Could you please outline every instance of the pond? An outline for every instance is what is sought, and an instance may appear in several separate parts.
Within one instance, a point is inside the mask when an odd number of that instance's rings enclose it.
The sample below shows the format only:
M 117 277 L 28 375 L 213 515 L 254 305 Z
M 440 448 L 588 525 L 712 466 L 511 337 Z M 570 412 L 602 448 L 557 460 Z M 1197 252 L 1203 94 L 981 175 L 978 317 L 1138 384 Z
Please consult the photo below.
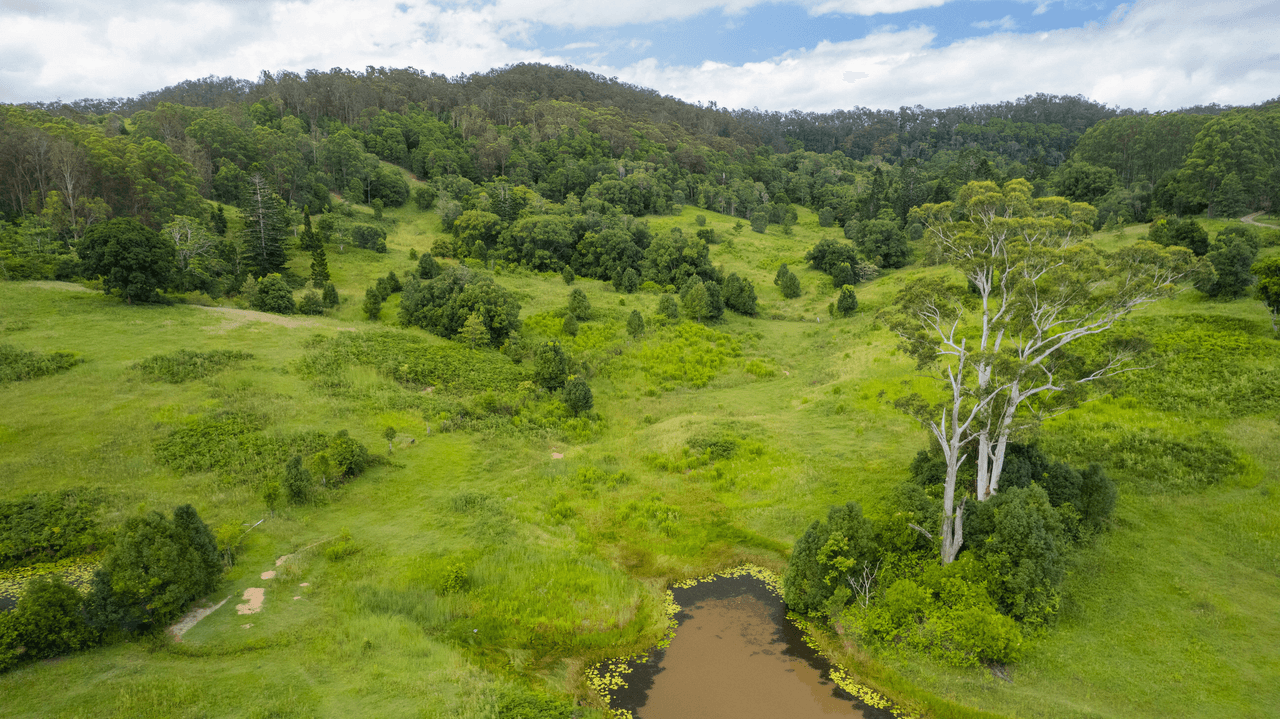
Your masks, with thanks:
M 687 588 L 673 588 L 672 593 L 681 610 L 675 615 L 678 626 L 669 647 L 651 652 L 648 657 L 631 663 L 625 677 L 626 686 L 611 693 L 611 708 L 630 710 L 636 719 L 720 719 L 840 717 L 864 717 L 868 719 L 892 719 L 892 712 L 865 704 L 832 682 L 830 663 L 804 642 L 801 630 L 786 619 L 785 605 L 763 580 L 746 575 L 711 579 Z

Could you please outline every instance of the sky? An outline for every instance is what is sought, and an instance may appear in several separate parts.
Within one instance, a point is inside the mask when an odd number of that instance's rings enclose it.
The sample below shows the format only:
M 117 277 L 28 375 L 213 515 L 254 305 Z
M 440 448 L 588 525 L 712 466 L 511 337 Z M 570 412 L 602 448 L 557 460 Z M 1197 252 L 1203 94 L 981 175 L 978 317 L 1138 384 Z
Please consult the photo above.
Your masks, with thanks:
M 1280 96 L 1280 0 L 1140 0 L 1128 4 L 1109 0 L 588 0 L 109 0 L 0 0 L 0 103 L 129 96 L 208 75 L 256 78 L 263 71 L 409 66 L 451 76 L 522 62 L 568 64 L 647 87 L 687 101 L 770 110 L 826 111 L 853 107 L 948 106 L 1009 100 L 1037 92 L 1084 96 L 1109 105 L 1154 111 L 1204 104 L 1254 104 Z

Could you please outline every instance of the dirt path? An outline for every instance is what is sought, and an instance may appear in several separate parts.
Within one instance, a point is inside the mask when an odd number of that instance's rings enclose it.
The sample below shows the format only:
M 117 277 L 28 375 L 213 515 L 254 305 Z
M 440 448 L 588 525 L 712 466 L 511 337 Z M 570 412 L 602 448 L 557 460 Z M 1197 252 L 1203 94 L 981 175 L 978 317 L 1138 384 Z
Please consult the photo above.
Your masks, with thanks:
M 328 326 L 314 320 L 295 316 L 288 316 L 235 308 L 195 305 L 201 309 L 222 315 L 223 322 L 221 326 L 208 328 L 216 332 L 221 333 L 251 322 L 263 322 L 291 328 L 306 327 L 323 327 Z M 347 331 L 357 331 L 356 327 L 338 327 L 337 329 Z
M 1259 211 L 1240 218 L 1242 223 L 1263 227 L 1274 228 L 1274 226 L 1259 222 L 1255 219 L 1264 213 L 1263 212 Z
M 186 632 L 202 619 L 218 609 L 222 606 L 233 596 L 229 595 L 217 604 L 211 606 L 198 608 L 191 611 L 186 615 L 177 623 L 168 628 L 169 633 L 174 637 L 174 641 L 180 641 L 182 636 Z

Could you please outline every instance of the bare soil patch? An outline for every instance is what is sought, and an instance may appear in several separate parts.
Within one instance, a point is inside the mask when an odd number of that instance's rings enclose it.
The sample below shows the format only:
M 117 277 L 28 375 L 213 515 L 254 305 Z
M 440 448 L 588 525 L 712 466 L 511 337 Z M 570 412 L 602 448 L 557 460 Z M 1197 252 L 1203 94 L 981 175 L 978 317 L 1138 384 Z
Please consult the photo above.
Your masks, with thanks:
M 261 588 L 248 588 L 244 590 L 243 597 L 245 603 L 236 605 L 237 613 L 241 615 L 246 615 L 256 613 L 261 610 L 265 596 L 265 589 Z

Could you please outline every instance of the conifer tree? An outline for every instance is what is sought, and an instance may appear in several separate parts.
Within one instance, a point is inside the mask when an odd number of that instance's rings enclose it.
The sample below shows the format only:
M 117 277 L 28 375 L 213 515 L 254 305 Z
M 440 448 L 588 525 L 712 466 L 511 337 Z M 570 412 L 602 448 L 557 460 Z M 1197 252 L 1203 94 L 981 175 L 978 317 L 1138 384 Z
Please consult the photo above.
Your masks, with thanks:
M 245 236 L 249 257 L 256 275 L 261 276 L 282 271 L 287 260 L 283 244 L 287 228 L 282 201 L 269 187 L 261 175 L 255 174 L 249 180 L 249 190 L 245 199 Z
M 323 246 L 317 246 L 312 250 L 311 275 L 311 282 L 314 288 L 321 288 L 330 281 L 330 274 L 327 265 L 327 259 Z

